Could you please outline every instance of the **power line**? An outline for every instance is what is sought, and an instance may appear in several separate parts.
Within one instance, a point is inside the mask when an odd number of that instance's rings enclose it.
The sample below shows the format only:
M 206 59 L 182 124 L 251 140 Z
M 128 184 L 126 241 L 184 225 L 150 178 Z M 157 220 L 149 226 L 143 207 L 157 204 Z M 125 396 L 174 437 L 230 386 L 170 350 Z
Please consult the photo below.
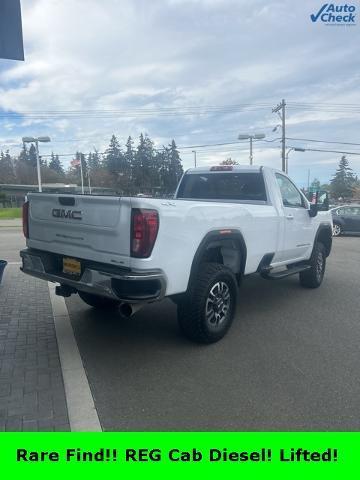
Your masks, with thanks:
M 316 106 L 321 105 L 319 106 L 344 107 L 359 107 L 360 109 L 360 104 L 352 103 L 340 103 L 322 102 L 289 102 L 290 105 L 311 106 Z
M 197 148 L 213 147 L 218 146 L 234 145 L 237 144 L 247 144 L 247 141 L 239 142 L 241 141 L 236 141 L 234 142 L 227 142 L 223 143 L 207 144 L 197 145 L 185 146 L 182 147 L 180 146 L 176 148 L 180 150 L 186 149 Z
M 287 140 L 304 141 L 312 142 L 323 143 L 335 144 L 360 146 L 360 143 L 349 142 L 333 141 L 328 141 L 313 139 L 302 138 L 286 137 Z
M 303 150 L 306 151 L 311 151 L 320 152 L 333 153 L 337 153 L 351 155 L 360 155 L 360 152 L 356 152 L 342 151 L 334 150 L 316 149 L 307 148 Z M 288 146 L 288 148 L 296 148 L 298 147 Z
M 169 116 L 208 115 L 233 113 L 237 113 L 243 111 L 254 111 L 258 110 L 271 109 L 272 103 L 241 103 L 222 105 L 213 105 L 181 106 L 148 108 L 120 109 L 85 109 L 63 110 L 59 109 L 10 111 L 0 111 L 0 118 L 21 118 L 21 117 L 41 119 L 70 118 L 88 118 L 97 119 L 101 118 L 130 117 Z M 288 107 L 292 109 L 298 109 L 306 111 L 322 111 L 340 113 L 360 113 L 360 104 L 330 103 L 288 102 Z
M 21 117 L 42 119 L 59 118 L 102 118 L 129 117 L 164 116 L 178 116 L 195 115 L 212 114 L 235 113 L 244 110 L 248 111 L 266 109 L 270 108 L 270 104 L 257 104 L 245 103 L 243 104 L 222 105 L 214 106 L 193 106 L 171 107 L 146 108 L 136 109 L 117 109 L 59 110 L 36 110 L 0 112 L 0 118 L 16 118 Z

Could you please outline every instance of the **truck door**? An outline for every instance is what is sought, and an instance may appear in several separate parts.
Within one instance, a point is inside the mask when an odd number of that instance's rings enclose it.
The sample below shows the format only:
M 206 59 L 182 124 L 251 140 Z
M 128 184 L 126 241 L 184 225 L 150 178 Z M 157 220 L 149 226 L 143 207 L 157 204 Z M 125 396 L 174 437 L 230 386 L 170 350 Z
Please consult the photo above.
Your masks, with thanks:
M 313 219 L 309 216 L 306 203 L 300 192 L 288 177 L 279 173 L 275 174 L 282 200 L 284 215 L 283 219 L 284 225 L 284 235 L 282 252 L 280 255 L 281 261 L 298 261 L 309 256 L 312 246 L 314 235 Z

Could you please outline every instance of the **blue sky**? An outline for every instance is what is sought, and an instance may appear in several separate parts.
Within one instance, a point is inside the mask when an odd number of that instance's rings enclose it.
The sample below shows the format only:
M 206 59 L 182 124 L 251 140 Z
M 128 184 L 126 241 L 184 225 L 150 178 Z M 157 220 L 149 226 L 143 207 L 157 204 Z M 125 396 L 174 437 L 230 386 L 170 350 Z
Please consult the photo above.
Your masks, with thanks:
M 323 6 L 323 1 L 200 0 L 22 0 L 25 53 L 25 62 L 0 61 L 0 111 L 5 112 L 21 112 L 83 110 L 126 110 L 127 114 L 93 118 L 83 114 L 73 118 L 57 116 L 37 118 L 30 116 L 0 118 L 0 147 L 15 153 L 20 149 L 19 141 L 23 135 L 50 135 L 53 141 L 51 145 L 42 146 L 42 152 L 72 153 L 77 150 L 88 151 L 94 147 L 103 152 L 113 132 L 124 142 L 128 135 L 138 136 L 140 132 L 148 133 L 159 147 L 174 138 L 179 146 L 235 142 L 239 133 L 265 133 L 268 141 L 279 137 L 272 130 L 280 121 L 270 110 L 284 97 L 289 104 L 287 115 L 287 137 L 360 143 L 360 42 L 360 21 L 353 27 L 334 27 L 311 22 L 310 15 L 315 13 Z M 341 154 L 313 152 L 290 152 L 290 173 L 301 186 L 306 185 L 309 168 L 312 176 L 327 182 L 335 169 Z M 230 156 L 242 163 L 248 163 L 248 146 L 247 142 L 239 145 L 196 149 L 200 165 L 214 164 Z M 254 163 L 281 168 L 279 141 L 270 142 L 258 142 L 254 147 Z M 309 148 L 344 150 L 360 153 L 360 147 L 287 140 L 288 145 Z M 256 108 L 210 113 L 206 106 L 224 106 L 256 103 Z M 181 151 L 185 168 L 192 166 L 193 156 L 191 149 Z M 355 172 L 360 175 L 360 156 L 347 155 Z M 157 112 L 151 115 L 129 115 L 136 109 L 148 109 Z M 328 104 L 353 104 L 359 107 L 355 110 L 340 106 L 329 111 Z M 175 108 L 176 115 L 169 116 L 157 114 L 167 108 Z M 316 108 L 295 108 L 295 103 L 315 104 Z M 360 2 L 351 2 L 357 9 L 360 16 Z M 72 157 L 62 157 L 65 165 Z

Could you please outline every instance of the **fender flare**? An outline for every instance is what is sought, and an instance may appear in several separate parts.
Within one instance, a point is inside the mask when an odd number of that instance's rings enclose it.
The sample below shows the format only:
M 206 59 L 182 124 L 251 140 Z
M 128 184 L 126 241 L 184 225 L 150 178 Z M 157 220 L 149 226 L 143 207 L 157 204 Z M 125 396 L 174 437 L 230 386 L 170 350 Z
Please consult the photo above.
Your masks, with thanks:
M 325 234 L 328 238 L 327 244 L 324 244 L 324 245 L 326 249 L 326 256 L 329 256 L 331 251 L 332 245 L 332 238 L 333 238 L 331 225 L 328 223 L 320 223 L 320 224 L 317 231 L 315 236 L 313 249 L 314 251 L 315 245 L 318 241 L 319 237 Z
M 211 231 L 206 234 L 199 244 L 194 256 L 191 267 L 188 283 L 188 287 L 201 262 L 201 259 L 205 252 L 209 243 L 219 240 L 234 240 L 238 245 L 241 252 L 241 257 L 240 274 L 242 275 L 244 272 L 246 263 L 247 255 L 247 249 L 246 244 L 244 238 L 242 234 L 239 230 L 233 229 L 217 229 Z

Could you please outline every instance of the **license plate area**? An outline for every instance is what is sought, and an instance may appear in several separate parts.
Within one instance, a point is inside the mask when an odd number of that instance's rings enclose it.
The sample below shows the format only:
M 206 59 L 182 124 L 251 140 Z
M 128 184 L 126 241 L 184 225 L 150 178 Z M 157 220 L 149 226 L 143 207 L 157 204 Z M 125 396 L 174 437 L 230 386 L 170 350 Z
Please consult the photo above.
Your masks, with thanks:
M 63 273 L 69 275 L 76 276 L 80 276 L 81 274 L 81 262 L 73 258 L 68 257 L 64 257 L 63 260 Z

